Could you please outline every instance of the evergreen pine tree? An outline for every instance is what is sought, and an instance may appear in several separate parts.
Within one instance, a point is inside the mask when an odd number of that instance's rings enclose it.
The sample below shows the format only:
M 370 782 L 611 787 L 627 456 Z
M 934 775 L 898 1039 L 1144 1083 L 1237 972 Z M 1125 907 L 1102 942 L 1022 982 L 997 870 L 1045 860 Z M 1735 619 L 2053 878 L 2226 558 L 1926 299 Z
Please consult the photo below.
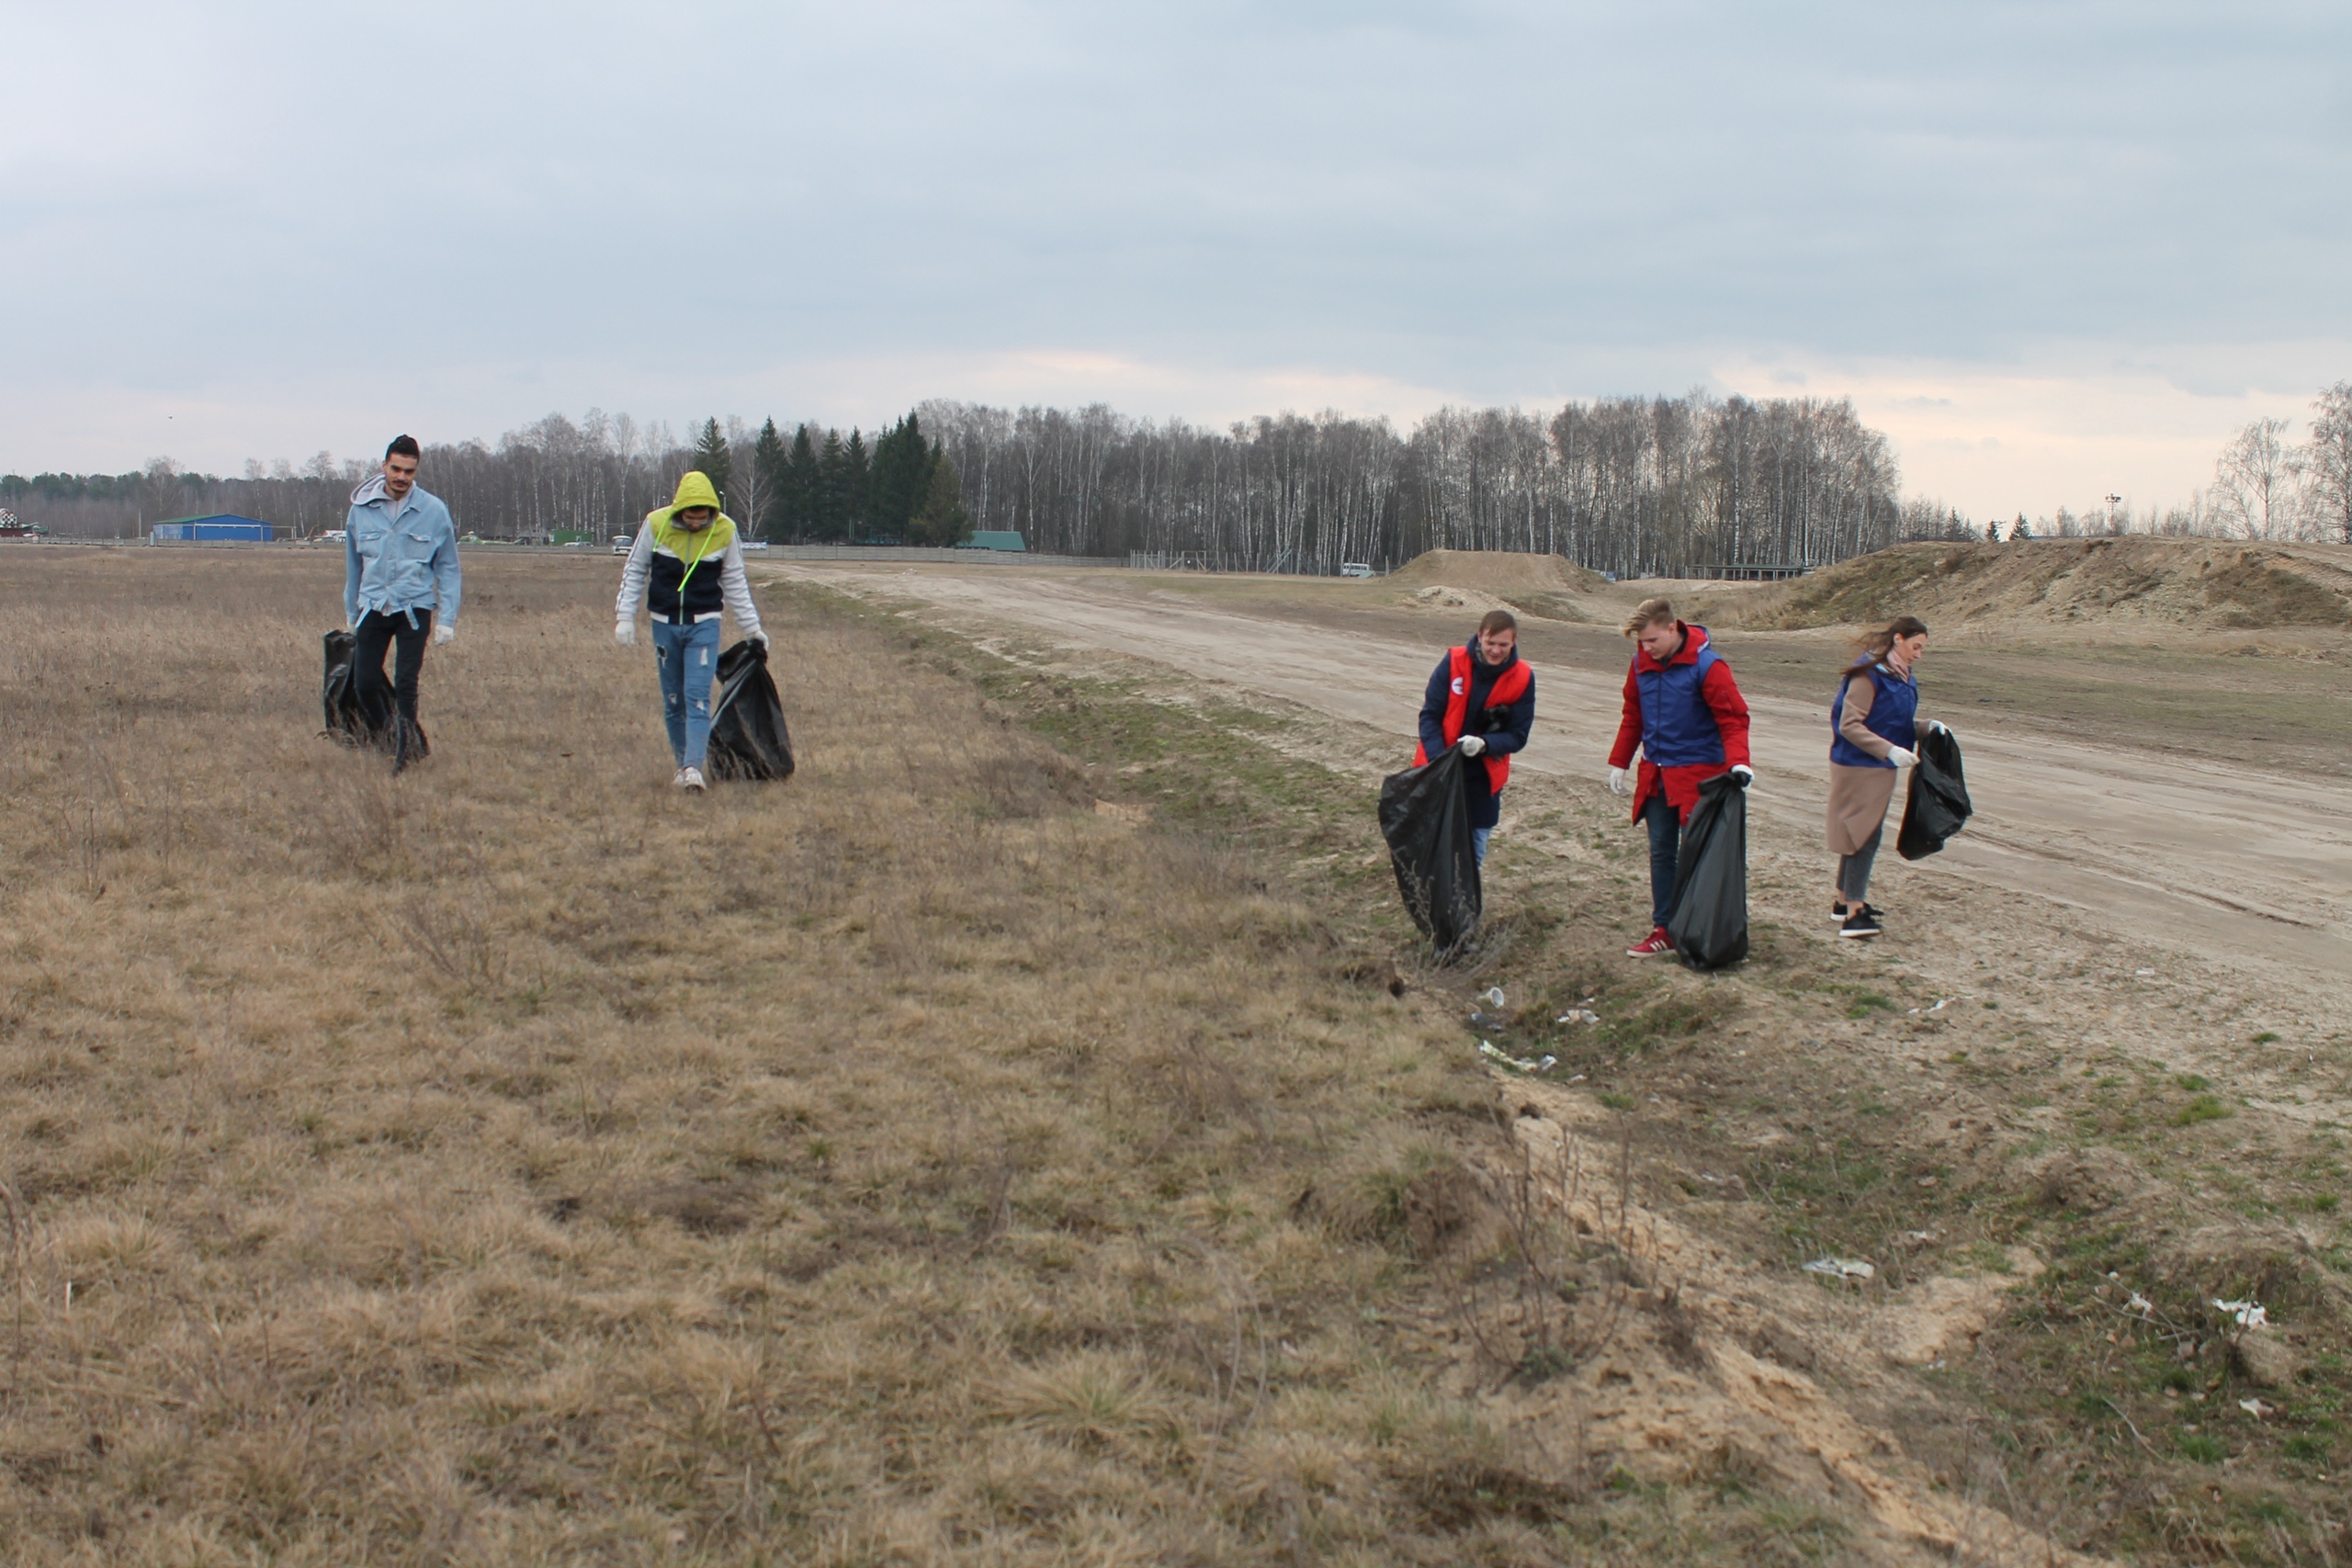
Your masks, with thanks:
M 912 542 L 937 547 L 950 547 L 966 542 L 972 531 L 971 521 L 961 501 L 960 479 L 953 465 L 934 445 L 924 454 L 929 473 L 924 497 L 909 529 Z
M 859 430 L 854 427 L 842 453 L 842 491 L 848 526 L 848 537 L 854 542 L 867 538 L 870 464 L 869 452 Z
M 732 475 L 732 459 L 729 443 L 717 420 L 712 418 L 707 421 L 695 442 L 694 468 L 703 472 L 721 496 L 721 504 L 724 509 Z
M 926 498 L 933 457 L 920 432 L 918 417 L 911 414 L 887 429 L 874 448 L 867 513 L 868 532 L 874 536 L 897 540 L 910 537 L 910 527 Z
M 772 417 L 765 421 L 753 448 L 753 464 L 757 479 L 758 514 L 746 522 L 752 537 L 766 538 L 773 525 L 782 520 L 781 498 L 786 478 L 786 450 Z
M 819 472 L 814 533 L 821 541 L 837 542 L 851 537 L 851 528 L 845 449 L 838 431 L 827 431 L 818 463 Z
M 1996 543 L 2000 541 L 2000 535 L 1996 520 L 1988 520 L 1985 529 L 1985 536 L 1986 542 Z
M 818 536 L 820 504 L 820 460 L 807 423 L 798 426 L 785 465 L 785 475 L 779 489 L 780 529 L 786 537 L 799 542 Z
M 2011 541 L 2019 541 L 2030 540 L 2034 536 L 2030 526 L 2023 514 L 2019 513 L 2015 521 L 2010 536 Z

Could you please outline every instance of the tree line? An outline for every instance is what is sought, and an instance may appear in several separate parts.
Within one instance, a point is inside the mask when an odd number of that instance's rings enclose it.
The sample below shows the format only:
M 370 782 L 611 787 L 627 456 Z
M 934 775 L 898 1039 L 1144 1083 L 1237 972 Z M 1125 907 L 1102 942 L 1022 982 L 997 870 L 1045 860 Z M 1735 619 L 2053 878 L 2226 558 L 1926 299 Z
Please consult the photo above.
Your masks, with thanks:
M 1220 569 L 1332 573 L 1346 562 L 1395 563 L 1431 547 L 1549 552 L 1622 575 L 1655 575 L 1733 566 L 1819 565 L 1912 537 L 1973 536 L 1973 527 L 1940 502 L 1902 499 L 1899 472 L 1884 435 L 1865 426 L 1846 400 L 1718 399 L 1694 394 L 1571 402 L 1550 415 L 1515 409 L 1440 410 L 1400 435 L 1386 420 L 1285 414 L 1216 429 L 1126 418 L 1106 408 L 1006 410 L 934 400 L 918 412 L 964 479 L 964 500 L 979 527 L 1021 531 L 1034 548 L 1091 556 L 1142 550 Z
M 423 444 L 420 482 L 448 504 L 462 531 L 485 538 L 548 541 L 571 535 L 598 540 L 631 531 L 646 513 L 669 502 L 684 472 L 699 468 L 711 477 L 727 509 L 752 537 L 785 541 L 953 545 L 969 535 L 954 468 L 910 414 L 868 437 L 803 423 L 787 444 L 772 418 L 754 433 L 741 419 L 708 419 L 689 441 L 680 441 L 662 421 L 646 424 L 593 409 L 577 423 L 558 412 L 502 436 L 495 448 L 481 441 Z M 227 478 L 183 469 L 167 457 L 119 475 L 53 473 L 0 476 L 0 503 L 66 537 L 136 537 L 155 522 L 217 512 L 253 517 L 305 537 L 342 525 L 352 491 L 376 470 L 376 461 L 319 453 L 304 464 L 246 462 L 243 476 Z
M 2352 382 L 2321 394 L 2301 444 L 2283 419 L 2256 421 L 2219 457 L 2214 482 L 2180 505 L 2141 510 L 2119 502 L 1981 526 L 1931 498 L 1904 497 L 1891 446 L 1842 400 L 1656 397 L 1570 401 L 1554 412 L 1443 408 L 1401 433 L 1386 420 L 1286 413 L 1216 427 L 1131 418 L 1098 404 L 1073 410 L 930 401 L 877 432 L 711 418 L 682 440 L 666 425 L 592 410 L 577 422 L 558 412 L 488 443 L 426 444 L 424 483 L 448 502 L 462 528 L 488 538 L 608 537 L 668 501 L 687 468 L 703 468 L 750 535 L 783 542 L 956 544 L 976 527 L 1020 532 L 1033 551 L 1116 557 L 1136 550 L 1217 569 L 1331 573 L 1346 562 L 1398 563 L 1429 547 L 1537 550 L 1628 576 L 1748 566 L 1818 566 L 1908 538 L 2127 532 L 2352 540 Z M 187 473 L 162 457 L 132 474 L 0 476 L 0 502 L 62 534 L 129 536 L 160 518 L 217 511 L 258 517 L 306 535 L 340 525 L 349 490 L 376 465 L 320 453 L 304 464 L 248 462 L 241 478 Z
M 748 534 L 782 542 L 956 543 L 976 527 L 1021 533 L 1032 551 L 1115 557 L 1140 550 L 1221 569 L 1333 573 L 1345 562 L 1396 563 L 1429 547 L 1542 550 L 1630 576 L 1738 564 L 1816 564 L 1962 525 L 1938 503 L 1903 500 L 1890 446 L 1842 400 L 1720 399 L 1691 396 L 1572 402 L 1556 412 L 1442 409 L 1401 434 L 1387 420 L 1284 413 L 1216 428 L 1130 418 L 1104 407 L 1004 409 L 933 400 L 870 436 L 861 429 L 710 419 L 683 441 L 665 425 L 592 410 L 578 422 L 556 412 L 489 443 L 424 444 L 422 483 L 448 502 L 462 529 L 491 538 L 606 537 L 666 502 L 687 468 L 707 471 Z M 311 535 L 340 524 L 348 490 L 376 465 L 322 453 L 301 466 L 249 462 L 240 479 L 185 472 L 164 458 L 132 475 L 0 478 L 0 498 L 36 499 L 57 532 L 128 536 L 161 518 L 214 511 L 240 513 Z

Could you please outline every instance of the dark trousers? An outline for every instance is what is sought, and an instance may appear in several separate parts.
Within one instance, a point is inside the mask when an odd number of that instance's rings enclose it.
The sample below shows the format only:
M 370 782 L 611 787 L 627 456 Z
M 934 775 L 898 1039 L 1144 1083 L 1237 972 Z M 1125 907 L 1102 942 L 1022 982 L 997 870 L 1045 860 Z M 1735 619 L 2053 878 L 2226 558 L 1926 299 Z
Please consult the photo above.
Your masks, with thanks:
M 1677 873 L 1681 826 L 1679 812 L 1661 795 L 1654 795 L 1644 804 L 1643 821 L 1648 832 L 1650 846 L 1650 878 L 1652 893 L 1654 927 L 1664 927 L 1672 898 Z
M 392 701 L 396 713 L 393 741 L 396 772 L 407 764 L 417 730 L 417 711 L 421 669 L 433 621 L 432 612 L 419 609 L 413 627 L 407 612 L 387 615 L 371 611 L 363 615 L 355 631 L 354 664 L 358 695 L 364 708 L 381 712 L 386 684 L 384 664 L 389 644 L 393 653 Z

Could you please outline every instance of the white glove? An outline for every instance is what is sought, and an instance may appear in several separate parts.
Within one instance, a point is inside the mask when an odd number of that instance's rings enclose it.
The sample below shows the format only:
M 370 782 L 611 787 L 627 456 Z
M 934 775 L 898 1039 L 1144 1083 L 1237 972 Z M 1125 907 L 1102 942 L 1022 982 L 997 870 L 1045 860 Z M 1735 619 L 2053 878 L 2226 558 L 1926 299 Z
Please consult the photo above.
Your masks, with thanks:
M 1889 759 L 1898 769 L 1916 765 L 1917 759 L 1915 752 L 1899 747 L 1890 747 Z
M 435 626 L 432 642 L 436 646 L 447 645 L 454 639 L 455 630 L 454 623 L 444 623 Z
M 1486 749 L 1486 742 L 1482 737 L 1476 735 L 1464 735 L 1458 741 L 1459 748 L 1465 756 L 1476 757 L 1482 754 Z
M 615 641 L 621 647 L 634 647 L 637 640 L 636 626 L 633 618 L 616 621 L 614 631 Z
M 1630 794 L 1630 787 L 1628 783 L 1629 770 L 1619 767 L 1611 767 L 1609 771 L 1608 785 L 1611 794 L 1623 796 Z
M 1735 764 L 1729 770 L 1732 775 L 1736 778 L 1743 789 L 1752 784 L 1755 775 L 1752 768 L 1745 764 Z
M 758 644 L 764 650 L 770 647 L 770 638 L 764 630 L 752 632 L 749 639 Z

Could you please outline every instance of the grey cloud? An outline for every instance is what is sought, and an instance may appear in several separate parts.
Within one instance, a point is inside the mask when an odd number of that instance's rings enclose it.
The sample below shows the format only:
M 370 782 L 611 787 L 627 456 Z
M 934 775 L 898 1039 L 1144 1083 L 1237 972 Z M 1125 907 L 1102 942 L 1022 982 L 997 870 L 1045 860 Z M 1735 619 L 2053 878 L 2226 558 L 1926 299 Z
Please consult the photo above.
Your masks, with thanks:
M 90 6 L 63 19 L 7 6 L 25 94 L 0 138 L 0 292 L 43 306 L 11 330 L 17 357 L 65 376 L 90 365 L 160 393 L 282 375 L 509 375 L 537 386 L 556 366 L 603 378 L 556 400 L 617 404 L 685 358 L 717 377 L 829 358 L 1060 347 L 1216 365 L 1308 365 L 1498 396 L 1574 379 L 1580 365 L 1654 364 L 1640 390 L 1687 385 L 1724 342 L 1821 354 L 1998 359 L 2052 338 L 2158 343 L 2352 335 L 2342 294 L 2352 172 L 2341 85 L 2352 24 L 2342 6 L 1337 5 L 421 6 L 390 13 L 228 1 L 204 9 Z

